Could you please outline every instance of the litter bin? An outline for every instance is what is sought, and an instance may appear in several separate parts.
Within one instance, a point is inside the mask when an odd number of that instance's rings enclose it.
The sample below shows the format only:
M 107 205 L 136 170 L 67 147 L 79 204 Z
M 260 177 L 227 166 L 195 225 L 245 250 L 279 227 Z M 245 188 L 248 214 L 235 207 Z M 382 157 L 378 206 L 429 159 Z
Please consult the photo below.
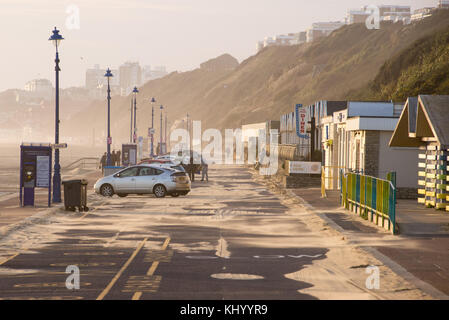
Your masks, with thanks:
M 80 212 L 90 210 L 87 206 L 87 187 L 88 183 L 87 180 L 82 179 L 80 180 L 75 180 L 63 181 L 62 183 L 64 186 L 64 203 L 66 211 L 75 211 L 77 206 Z

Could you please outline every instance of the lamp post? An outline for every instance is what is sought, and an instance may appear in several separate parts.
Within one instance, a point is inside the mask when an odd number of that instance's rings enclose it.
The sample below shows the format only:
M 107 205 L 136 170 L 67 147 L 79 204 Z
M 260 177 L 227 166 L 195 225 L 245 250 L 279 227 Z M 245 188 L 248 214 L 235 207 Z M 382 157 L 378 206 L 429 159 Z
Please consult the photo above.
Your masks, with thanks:
M 55 27 L 49 41 L 52 41 L 55 46 L 56 50 L 55 65 L 55 144 L 59 144 L 59 80 L 59 70 L 60 72 L 59 64 L 60 60 L 59 59 L 58 47 L 60 43 L 64 38 L 59 34 L 59 30 Z M 54 164 L 53 187 L 53 203 L 61 203 L 61 183 L 60 166 L 59 159 L 60 161 L 59 149 L 55 147 L 55 160 Z
M 110 87 L 110 77 L 113 77 L 113 74 L 112 74 L 110 69 L 108 67 L 105 77 L 107 77 L 108 86 L 107 91 L 107 103 L 108 107 L 107 116 L 107 126 L 108 130 L 107 145 L 107 166 L 111 166 L 111 155 L 110 151 L 112 142 L 112 139 L 110 133 L 110 102 L 111 98 L 110 93 L 111 92 Z
M 134 101 L 134 128 L 133 139 L 133 143 L 136 143 L 137 139 L 137 135 L 136 120 L 136 116 L 137 110 L 136 103 L 137 93 L 139 92 L 137 88 L 138 87 L 134 87 L 133 91 Z
M 160 108 L 161 112 L 160 117 L 160 146 L 159 151 L 161 155 L 163 154 L 162 150 L 163 136 L 163 105 L 161 105 Z
M 152 111 L 151 129 L 151 139 L 150 156 L 153 157 L 154 155 L 154 104 L 156 101 L 154 97 L 151 99 Z
M 130 114 L 131 115 L 130 120 L 130 143 L 134 142 L 133 141 L 133 99 L 131 99 Z
M 187 112 L 186 119 L 186 123 L 188 136 L 187 136 L 189 141 L 188 142 L 188 147 L 189 151 L 191 149 L 190 134 L 190 126 L 189 119 L 189 115 Z
M 167 135 L 168 120 L 167 115 L 167 111 L 166 109 L 165 116 L 165 124 L 164 135 L 164 139 L 166 147 L 166 151 L 168 151 Z

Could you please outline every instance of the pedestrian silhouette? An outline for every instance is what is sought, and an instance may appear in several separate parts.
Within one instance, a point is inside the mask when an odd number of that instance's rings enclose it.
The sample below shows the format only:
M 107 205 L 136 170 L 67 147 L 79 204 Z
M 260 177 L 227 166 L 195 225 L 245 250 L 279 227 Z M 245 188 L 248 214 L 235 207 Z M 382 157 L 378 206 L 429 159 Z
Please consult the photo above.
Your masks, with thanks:
M 100 164 L 100 168 L 102 171 L 103 174 L 104 172 L 104 168 L 106 165 L 107 158 L 107 154 L 106 151 L 102 157 L 101 156 Z
M 207 161 L 204 161 L 203 157 L 201 157 L 201 161 L 202 167 L 201 166 L 202 176 L 202 180 L 200 181 L 204 181 L 205 177 L 207 182 L 208 182 L 208 165 Z
M 111 160 L 110 162 L 111 166 L 116 166 L 116 160 L 117 162 L 116 154 L 115 150 L 113 150 L 111 156 Z
M 116 157 L 117 163 L 116 161 L 116 166 L 120 166 L 121 164 L 121 152 L 119 149 L 116 153 Z
M 190 161 L 188 167 L 189 171 L 189 175 L 191 182 L 194 182 L 195 180 L 195 168 L 193 156 L 193 152 L 191 150 L 190 155 Z

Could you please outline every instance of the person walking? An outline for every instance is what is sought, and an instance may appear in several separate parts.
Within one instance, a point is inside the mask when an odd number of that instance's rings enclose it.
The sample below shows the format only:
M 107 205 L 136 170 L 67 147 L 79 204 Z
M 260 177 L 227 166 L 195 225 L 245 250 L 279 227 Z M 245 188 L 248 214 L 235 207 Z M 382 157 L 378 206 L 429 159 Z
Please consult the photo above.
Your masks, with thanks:
M 111 162 L 110 160 L 111 166 L 116 166 L 116 160 L 117 162 L 116 153 L 114 149 L 111 154 Z
M 195 168 L 193 156 L 193 152 L 191 150 L 190 155 L 190 159 L 188 167 L 189 171 L 189 177 L 192 183 L 193 182 L 195 181 Z
M 119 149 L 116 153 L 116 166 L 120 166 L 121 164 L 121 152 Z
M 204 181 L 204 178 L 206 178 L 207 183 L 208 181 L 208 165 L 207 161 L 204 161 L 203 157 L 201 157 L 202 171 L 201 169 L 202 173 L 202 180 L 200 181 Z
M 105 152 L 103 156 L 101 158 L 100 163 L 100 167 L 102 171 L 103 174 L 104 172 L 104 168 L 106 165 L 107 157 L 107 153 Z

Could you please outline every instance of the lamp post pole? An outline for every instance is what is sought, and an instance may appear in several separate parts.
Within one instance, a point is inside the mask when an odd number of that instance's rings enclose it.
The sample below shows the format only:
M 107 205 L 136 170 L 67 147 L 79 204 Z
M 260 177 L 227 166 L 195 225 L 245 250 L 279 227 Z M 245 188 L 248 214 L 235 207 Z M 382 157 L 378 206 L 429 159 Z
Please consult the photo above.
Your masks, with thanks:
M 136 122 L 137 116 L 136 118 L 137 111 L 136 100 L 138 91 L 137 87 L 134 87 L 133 91 L 134 99 L 134 128 L 133 139 L 133 143 L 136 143 L 137 141 L 137 133 Z
M 113 76 L 110 69 L 108 67 L 105 77 L 107 77 L 108 86 L 107 93 L 107 109 L 108 107 L 107 118 L 108 121 L 107 126 L 108 130 L 107 145 L 107 166 L 111 166 L 111 154 L 110 152 L 112 140 L 110 132 L 110 102 L 111 98 L 110 93 L 111 92 L 110 87 L 110 77 L 112 77 Z
M 166 151 L 168 150 L 167 135 L 167 127 L 168 123 L 167 116 L 167 110 L 165 113 L 165 124 L 164 135 L 164 139 L 166 147 Z
M 130 143 L 134 142 L 133 141 L 133 99 L 131 99 L 130 114 L 131 115 L 130 120 Z
M 55 26 L 53 33 L 49 39 L 51 41 L 54 43 L 56 49 L 55 66 L 55 144 L 59 144 L 59 81 L 59 71 L 61 70 L 59 67 L 59 55 L 58 48 L 60 41 L 64 39 L 59 33 L 59 31 Z M 61 203 L 61 186 L 60 163 L 60 159 L 59 148 L 55 148 L 55 160 L 54 164 L 53 187 L 53 203 Z
M 154 104 L 156 101 L 154 97 L 153 97 L 151 101 L 152 108 L 152 112 L 151 129 L 151 147 L 150 154 L 152 158 L 154 155 Z
M 159 151 L 161 155 L 163 154 L 162 150 L 163 136 L 163 107 L 161 104 L 160 108 L 161 112 L 160 117 L 160 146 Z
M 186 117 L 187 129 L 188 137 L 187 135 L 188 141 L 188 147 L 189 151 L 191 149 L 190 134 L 190 127 L 189 118 L 189 114 L 187 113 Z

